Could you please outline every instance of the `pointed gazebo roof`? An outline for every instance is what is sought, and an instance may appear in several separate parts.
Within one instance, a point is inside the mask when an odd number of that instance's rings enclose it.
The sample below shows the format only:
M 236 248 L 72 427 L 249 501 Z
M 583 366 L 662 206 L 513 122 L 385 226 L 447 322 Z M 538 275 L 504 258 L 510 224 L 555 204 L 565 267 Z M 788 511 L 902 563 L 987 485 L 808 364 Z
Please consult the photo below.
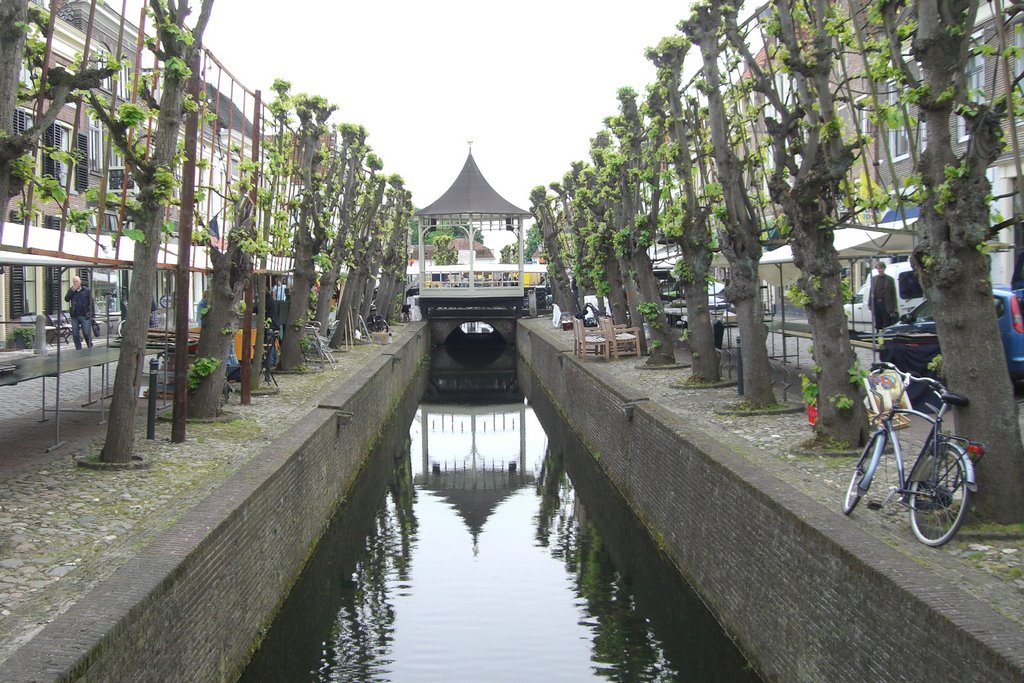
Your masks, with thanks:
M 502 197 L 491 187 L 480 171 L 470 151 L 462 171 L 451 186 L 443 195 L 428 206 L 417 211 L 416 215 L 422 217 L 451 216 L 469 214 L 500 216 L 531 216 L 530 212 L 518 208 Z

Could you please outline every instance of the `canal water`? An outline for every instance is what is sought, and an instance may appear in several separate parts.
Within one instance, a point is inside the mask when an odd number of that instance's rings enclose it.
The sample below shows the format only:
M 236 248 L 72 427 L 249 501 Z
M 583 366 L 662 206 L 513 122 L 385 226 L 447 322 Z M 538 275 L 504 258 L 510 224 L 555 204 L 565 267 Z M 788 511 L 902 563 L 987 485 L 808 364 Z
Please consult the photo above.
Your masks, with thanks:
M 527 400 L 518 387 L 531 384 L 529 377 L 517 377 L 510 351 L 471 372 L 443 352 L 436 354 L 420 395 L 407 396 L 358 482 L 344 503 L 240 680 L 244 681 L 754 681 L 759 680 L 722 628 L 668 562 L 543 394 Z

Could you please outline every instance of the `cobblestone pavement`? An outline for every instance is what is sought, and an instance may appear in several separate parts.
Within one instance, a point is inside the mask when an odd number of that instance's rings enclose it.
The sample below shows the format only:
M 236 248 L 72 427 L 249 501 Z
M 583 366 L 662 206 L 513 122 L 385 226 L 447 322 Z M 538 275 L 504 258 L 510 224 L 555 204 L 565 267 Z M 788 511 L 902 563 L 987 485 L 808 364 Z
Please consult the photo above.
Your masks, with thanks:
M 62 417 L 62 435 L 67 445 L 49 454 L 46 449 L 53 441 L 52 423 L 37 423 L 39 393 L 27 384 L 0 389 L 0 506 L 0 662 L 196 504 L 314 406 L 318 397 L 363 366 L 382 347 L 360 345 L 338 355 L 339 368 L 305 375 L 278 375 L 280 395 L 254 398 L 251 406 L 239 406 L 236 393 L 228 407 L 236 420 L 190 425 L 185 444 L 169 443 L 170 424 L 159 422 L 156 441 L 145 441 L 144 409 L 139 409 L 137 451 L 153 464 L 149 470 L 100 472 L 75 467 L 72 456 L 99 451 L 105 426 L 97 423 L 97 416 L 77 413 Z M 635 359 L 589 363 L 596 372 L 637 389 L 774 474 L 838 514 L 853 459 L 800 455 L 795 446 L 810 434 L 803 414 L 738 418 L 716 415 L 710 408 L 736 399 L 736 388 L 693 391 L 672 386 L 687 374 L 686 370 L 655 371 L 638 369 Z M 964 532 L 943 549 L 930 549 L 915 541 L 905 512 L 892 505 L 874 512 L 862 504 L 847 522 L 863 527 L 878 539 L 988 603 L 1018 623 L 1024 623 L 1024 577 L 1020 576 L 1024 541 L 973 540 Z M 563 335 L 568 346 L 571 336 L 539 320 L 529 323 L 546 334 Z M 25 413 L 8 413 L 7 406 L 27 406 Z
M 148 470 L 101 472 L 75 466 L 72 457 L 99 452 L 106 430 L 96 414 L 72 413 L 61 417 L 63 447 L 49 454 L 45 451 L 54 441 L 53 421 L 38 423 L 39 389 L 30 382 L 0 389 L 0 442 L 6 444 L 0 456 L 0 662 L 139 550 L 263 449 L 275 437 L 314 408 L 320 396 L 360 368 L 383 347 L 366 345 L 336 354 L 338 368 L 299 375 L 278 375 L 279 395 L 253 397 L 251 406 L 240 406 L 234 393 L 226 409 L 235 419 L 227 422 L 189 423 L 186 443 L 170 444 L 170 422 L 158 421 L 156 441 L 146 441 L 144 400 L 138 409 L 136 452 L 152 463 Z M 31 415 L 16 415 L 21 406 Z M 80 405 L 81 398 L 67 405 Z

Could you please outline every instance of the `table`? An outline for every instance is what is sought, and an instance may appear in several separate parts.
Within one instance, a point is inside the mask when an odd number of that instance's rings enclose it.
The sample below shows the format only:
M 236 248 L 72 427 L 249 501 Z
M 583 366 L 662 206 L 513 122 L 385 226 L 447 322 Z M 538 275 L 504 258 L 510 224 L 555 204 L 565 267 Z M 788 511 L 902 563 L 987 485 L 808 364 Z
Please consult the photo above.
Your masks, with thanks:
M 91 400 L 91 368 L 105 365 L 118 360 L 120 349 L 96 346 L 90 348 L 22 359 L 11 363 L 13 369 L 0 375 L 0 386 L 12 386 L 24 381 L 41 378 L 43 380 L 41 410 L 42 414 L 41 422 L 46 420 L 45 379 L 49 377 L 57 378 L 56 396 L 54 412 L 55 416 L 55 440 L 53 445 L 46 450 L 51 451 L 63 445 L 59 438 L 60 394 L 60 374 L 82 369 L 90 369 L 89 383 Z M 103 388 L 100 390 L 100 412 L 102 413 Z

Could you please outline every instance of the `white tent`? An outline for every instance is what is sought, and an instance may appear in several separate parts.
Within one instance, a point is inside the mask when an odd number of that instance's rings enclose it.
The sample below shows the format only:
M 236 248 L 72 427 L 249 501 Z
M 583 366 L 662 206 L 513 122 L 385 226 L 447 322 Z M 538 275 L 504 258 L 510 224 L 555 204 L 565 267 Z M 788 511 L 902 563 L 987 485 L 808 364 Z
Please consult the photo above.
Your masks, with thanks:
M 91 265 L 90 261 L 39 255 L 18 251 L 12 251 L 6 246 L 0 249 L 0 265 L 21 266 L 77 267 L 86 267 Z
M 842 228 L 834 232 L 834 245 L 841 260 L 868 258 L 881 255 L 904 254 L 910 253 L 914 245 L 916 234 L 913 230 L 902 230 L 880 231 L 857 228 Z M 786 287 L 796 282 L 801 273 L 794 263 L 791 245 L 785 245 L 762 255 L 759 266 L 759 277 L 770 284 Z

